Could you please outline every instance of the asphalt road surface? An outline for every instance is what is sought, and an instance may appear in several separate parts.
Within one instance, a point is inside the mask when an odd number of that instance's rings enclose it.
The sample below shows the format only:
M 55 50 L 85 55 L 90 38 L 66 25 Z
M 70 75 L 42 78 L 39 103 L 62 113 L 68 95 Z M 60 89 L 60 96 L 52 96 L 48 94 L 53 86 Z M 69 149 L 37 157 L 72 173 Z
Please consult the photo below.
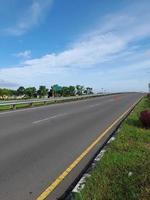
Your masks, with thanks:
M 102 132 L 116 119 L 119 117 L 143 95 L 139 93 L 130 93 L 126 94 L 114 95 L 83 100 L 46 106 L 42 107 L 19 110 L 0 113 L 0 200 L 34 200 L 59 176 L 100 134 Z M 60 185 L 49 195 L 47 199 L 54 200 L 58 198 L 66 189 L 84 167 L 96 149 L 93 149 L 79 165 L 73 170 L 70 173 Z

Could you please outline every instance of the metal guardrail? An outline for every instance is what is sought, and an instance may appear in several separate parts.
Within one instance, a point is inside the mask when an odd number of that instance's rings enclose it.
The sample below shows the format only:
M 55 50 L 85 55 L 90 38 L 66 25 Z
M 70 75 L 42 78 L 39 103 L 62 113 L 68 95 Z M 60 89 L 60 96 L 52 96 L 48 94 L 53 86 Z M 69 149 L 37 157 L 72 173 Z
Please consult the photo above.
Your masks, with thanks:
M 48 103 L 58 102 L 70 100 L 76 100 L 93 97 L 103 96 L 105 94 L 96 94 L 92 95 L 85 95 L 81 96 L 65 97 L 53 98 L 37 99 L 25 100 L 19 101 L 21 100 L 8 101 L 4 101 L 0 102 L 0 106 L 11 106 L 12 109 L 16 109 L 16 106 L 22 104 L 26 104 L 32 107 L 34 103 L 42 103 L 46 105 Z

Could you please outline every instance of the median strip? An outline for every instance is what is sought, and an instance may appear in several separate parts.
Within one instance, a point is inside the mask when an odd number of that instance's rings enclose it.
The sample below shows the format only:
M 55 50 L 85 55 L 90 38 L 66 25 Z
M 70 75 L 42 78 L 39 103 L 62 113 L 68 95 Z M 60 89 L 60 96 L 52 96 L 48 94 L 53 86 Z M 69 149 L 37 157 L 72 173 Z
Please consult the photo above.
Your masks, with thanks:
M 28 108 L 33 109 L 33 107 L 39 107 L 52 104 L 68 102 L 82 100 L 86 100 L 86 99 L 99 97 L 104 98 L 107 96 L 112 95 L 117 95 L 121 93 L 110 93 L 108 94 L 99 94 L 85 95 L 79 96 L 65 97 L 61 98 L 63 97 L 58 98 L 35 100 L 25 100 L 21 102 L 22 101 L 17 100 L 13 102 L 12 101 L 8 102 L 10 101 L 1 102 L 0 100 L 0 113 L 1 115 L 1 111 L 5 111 L 12 110 L 21 109 L 23 110 Z

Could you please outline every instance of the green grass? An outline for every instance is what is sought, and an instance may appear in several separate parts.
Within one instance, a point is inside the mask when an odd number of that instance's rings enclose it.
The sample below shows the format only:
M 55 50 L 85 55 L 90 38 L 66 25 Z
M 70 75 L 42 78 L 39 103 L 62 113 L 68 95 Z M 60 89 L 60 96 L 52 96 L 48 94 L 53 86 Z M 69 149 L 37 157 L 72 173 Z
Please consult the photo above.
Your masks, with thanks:
M 7 106 L 0 106 L 0 111 L 10 110 L 11 108 L 9 105 Z
M 145 109 L 150 109 L 150 101 L 145 97 L 136 107 L 132 113 L 128 117 L 121 126 L 119 131 L 114 141 L 110 143 L 104 156 L 98 163 L 95 168 L 91 173 L 91 177 L 88 178 L 84 188 L 80 193 L 75 196 L 75 200 L 150 200 L 150 129 L 144 129 L 138 120 L 139 112 Z
M 17 104 L 16 107 L 16 109 L 26 108 L 30 108 L 31 106 L 32 105 L 26 104 Z M 12 109 L 12 107 L 8 105 L 9 106 L 0 106 L 0 111 L 3 111 Z M 42 102 L 36 102 L 35 104 L 34 102 L 32 106 L 34 107 L 42 106 L 46 105 Z M 47 103 L 48 106 L 50 103 Z

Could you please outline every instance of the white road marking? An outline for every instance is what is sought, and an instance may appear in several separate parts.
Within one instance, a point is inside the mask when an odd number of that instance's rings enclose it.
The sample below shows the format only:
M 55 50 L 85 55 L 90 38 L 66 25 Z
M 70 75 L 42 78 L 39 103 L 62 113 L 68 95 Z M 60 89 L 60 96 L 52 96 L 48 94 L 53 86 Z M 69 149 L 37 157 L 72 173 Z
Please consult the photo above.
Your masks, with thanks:
M 69 115 L 74 113 L 76 112 L 72 112 L 70 113 L 65 113 L 59 114 L 46 118 L 41 119 L 36 121 L 33 121 L 32 124 L 36 124 L 46 121 L 60 117 L 67 115 Z M 103 103 L 96 103 L 98 104 L 91 105 L 84 108 L 85 110 L 89 108 L 95 107 Z
M 46 118 L 40 120 L 34 121 L 33 120 L 32 124 L 36 124 L 46 121 L 57 118 L 63 116 L 67 115 L 67 113 L 62 113 L 64 114 L 59 114 Z
M 99 103 L 87 106 L 90 108 L 91 108 L 101 105 L 102 103 L 106 103 L 114 101 L 114 99 L 110 99 L 104 102 Z
M 101 104 L 99 103 L 100 104 L 96 104 L 88 106 L 90 108 L 96 107 L 97 106 Z

